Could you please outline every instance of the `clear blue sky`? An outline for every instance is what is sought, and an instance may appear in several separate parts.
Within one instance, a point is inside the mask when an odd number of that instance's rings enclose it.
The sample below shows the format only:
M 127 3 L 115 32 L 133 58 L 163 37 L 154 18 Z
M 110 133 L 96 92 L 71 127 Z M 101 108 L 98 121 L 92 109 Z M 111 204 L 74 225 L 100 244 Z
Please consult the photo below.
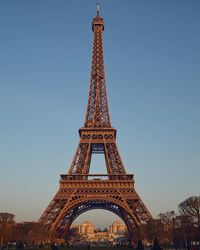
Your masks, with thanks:
M 101 12 L 105 20 L 104 45 L 107 87 L 112 124 L 118 131 L 117 141 L 127 172 L 135 174 L 136 189 L 154 216 L 161 212 L 176 210 L 179 202 L 192 195 L 199 195 L 200 189 L 200 34 L 200 1 L 170 0 L 164 1 L 156 0 L 152 1 L 126 0 L 122 1 L 112 0 L 101 0 Z M 19 1 L 0 1 L 0 210 L 15 213 L 17 221 L 37 220 L 58 189 L 59 175 L 67 172 L 79 140 L 78 129 L 82 126 L 87 102 L 91 60 L 92 40 L 91 22 L 96 10 L 96 1 L 83 0 L 59 1 L 23 0 Z M 93 159 L 91 172 L 104 172 L 105 166 L 101 165 L 102 159 Z M 97 215 L 93 222 L 99 225 L 104 221 L 98 222 Z M 106 221 L 111 217 L 105 215 Z

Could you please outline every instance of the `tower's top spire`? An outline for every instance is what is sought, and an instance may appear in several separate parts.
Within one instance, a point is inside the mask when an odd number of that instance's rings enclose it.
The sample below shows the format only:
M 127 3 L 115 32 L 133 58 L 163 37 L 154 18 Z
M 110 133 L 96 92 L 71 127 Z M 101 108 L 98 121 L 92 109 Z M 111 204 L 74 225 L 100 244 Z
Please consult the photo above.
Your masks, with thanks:
M 102 17 L 100 17 L 100 5 L 101 4 L 97 3 L 97 6 L 96 11 L 97 9 L 96 17 L 93 18 L 92 26 L 92 30 L 95 32 L 96 31 L 103 31 L 104 29 L 104 21 Z
M 101 4 L 97 3 L 97 17 L 99 17 L 100 5 Z
M 94 33 L 93 49 L 92 56 L 92 63 L 90 81 L 90 87 L 86 115 L 85 120 L 84 127 L 91 128 L 98 127 L 110 128 L 111 126 L 110 117 L 108 107 L 108 102 L 107 98 L 106 87 L 104 67 L 103 42 L 103 35 L 102 35 L 104 28 L 104 22 L 103 18 L 99 16 L 99 4 L 97 4 L 97 15 L 93 18 L 92 25 L 92 29 Z

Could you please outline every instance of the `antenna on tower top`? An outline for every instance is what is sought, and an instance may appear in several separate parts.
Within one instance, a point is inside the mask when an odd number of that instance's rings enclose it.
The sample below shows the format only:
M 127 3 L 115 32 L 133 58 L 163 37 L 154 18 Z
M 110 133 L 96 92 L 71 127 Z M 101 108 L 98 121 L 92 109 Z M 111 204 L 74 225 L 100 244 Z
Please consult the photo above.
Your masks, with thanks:
M 97 3 L 97 17 L 99 17 L 99 13 L 100 5 L 101 4 Z

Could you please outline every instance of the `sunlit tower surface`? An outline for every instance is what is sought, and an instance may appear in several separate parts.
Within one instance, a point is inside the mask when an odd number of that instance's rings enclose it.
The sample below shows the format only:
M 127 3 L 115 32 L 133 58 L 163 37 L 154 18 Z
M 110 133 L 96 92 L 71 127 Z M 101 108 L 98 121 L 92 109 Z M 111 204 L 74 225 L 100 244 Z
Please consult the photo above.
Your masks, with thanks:
M 109 113 L 104 67 L 103 42 L 102 36 L 104 29 L 104 19 L 100 16 L 99 5 L 97 3 L 97 13 L 92 22 L 92 29 L 94 36 L 93 42 L 92 61 L 88 101 L 85 118 L 84 125 L 79 131 L 80 140 L 75 154 L 67 175 L 61 175 L 60 182 L 60 186 L 58 191 L 40 218 L 39 221 L 45 225 L 51 232 L 51 240 L 60 239 L 66 239 L 68 231 L 72 223 L 80 214 L 93 209 L 104 209 L 113 212 L 123 220 L 127 227 L 130 239 L 133 242 L 135 229 L 152 218 L 148 210 L 135 190 L 134 183 L 133 174 L 127 174 L 116 143 L 116 129 L 112 127 Z M 89 174 L 90 166 L 92 155 L 98 153 L 103 154 L 105 158 L 105 162 L 107 174 Z

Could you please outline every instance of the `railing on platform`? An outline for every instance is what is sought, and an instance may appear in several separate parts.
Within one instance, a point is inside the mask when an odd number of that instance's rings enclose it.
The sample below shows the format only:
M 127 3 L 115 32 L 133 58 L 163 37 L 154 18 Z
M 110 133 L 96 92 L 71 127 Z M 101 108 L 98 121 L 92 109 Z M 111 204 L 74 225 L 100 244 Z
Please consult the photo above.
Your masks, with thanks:
M 104 174 L 90 174 L 86 175 L 84 174 L 80 174 L 78 175 L 60 175 L 61 179 L 61 181 L 64 180 L 74 181 L 79 180 L 87 180 L 91 181 L 106 180 L 133 180 L 134 176 L 133 174 L 120 175 L 116 175 L 110 174 L 112 175 Z

